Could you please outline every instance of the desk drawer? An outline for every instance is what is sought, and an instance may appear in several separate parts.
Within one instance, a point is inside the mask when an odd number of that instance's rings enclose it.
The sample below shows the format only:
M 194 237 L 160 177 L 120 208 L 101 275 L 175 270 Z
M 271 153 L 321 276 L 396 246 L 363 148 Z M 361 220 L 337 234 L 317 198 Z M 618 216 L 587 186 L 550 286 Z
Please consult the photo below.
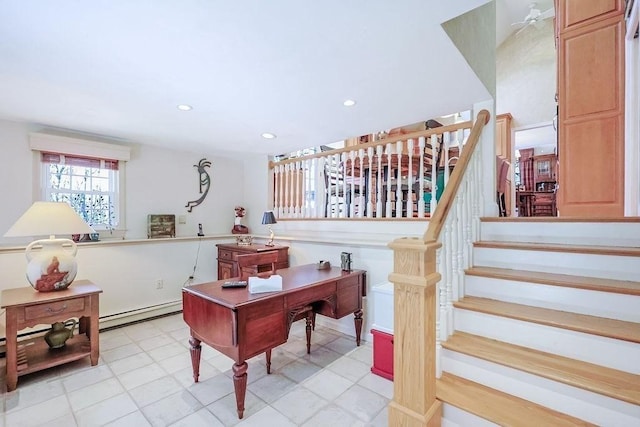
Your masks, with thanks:
M 303 292 L 297 292 L 291 295 L 286 295 L 286 306 L 289 308 L 299 307 L 313 302 L 322 300 L 336 293 L 336 282 L 331 282 L 321 286 L 317 286 L 307 289 Z
M 80 311 L 84 311 L 85 307 L 85 299 L 81 297 L 64 301 L 51 302 L 49 303 L 34 305 L 25 307 L 25 320 L 32 320 L 53 315 L 78 312 Z
M 221 260 L 232 260 L 233 258 L 233 252 L 229 250 L 225 250 L 219 249 L 218 254 L 218 259 Z
M 347 287 L 352 285 L 356 285 L 359 283 L 360 277 L 359 275 L 354 275 L 347 277 L 343 278 L 338 281 L 338 288 Z

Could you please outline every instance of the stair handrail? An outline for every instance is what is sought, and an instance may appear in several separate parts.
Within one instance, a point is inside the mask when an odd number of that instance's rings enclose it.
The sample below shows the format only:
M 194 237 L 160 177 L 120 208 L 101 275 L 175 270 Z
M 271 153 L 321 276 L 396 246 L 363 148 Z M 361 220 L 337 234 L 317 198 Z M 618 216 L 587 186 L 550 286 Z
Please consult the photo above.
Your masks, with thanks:
M 444 225 L 444 222 L 448 215 L 463 178 L 479 140 L 482 131 L 484 127 L 490 120 L 490 113 L 486 110 L 481 110 L 478 114 L 477 118 L 473 126 L 464 150 L 461 154 L 442 194 L 436 210 L 432 215 L 428 226 L 424 236 L 424 241 L 437 241 Z
M 389 405 L 389 425 L 416 426 L 440 425 L 442 414 L 442 403 L 436 397 L 436 380 L 439 376 L 441 344 L 450 334 L 453 322 L 453 310 L 452 303 L 463 289 L 464 266 L 470 264 L 471 256 L 469 249 L 476 234 L 482 196 L 478 190 L 480 186 L 480 153 L 477 147 L 483 127 L 489 122 L 490 114 L 487 110 L 482 110 L 478 114 L 460 157 L 422 238 L 398 238 L 388 245 L 394 252 L 393 272 L 388 275 L 394 286 L 394 396 Z

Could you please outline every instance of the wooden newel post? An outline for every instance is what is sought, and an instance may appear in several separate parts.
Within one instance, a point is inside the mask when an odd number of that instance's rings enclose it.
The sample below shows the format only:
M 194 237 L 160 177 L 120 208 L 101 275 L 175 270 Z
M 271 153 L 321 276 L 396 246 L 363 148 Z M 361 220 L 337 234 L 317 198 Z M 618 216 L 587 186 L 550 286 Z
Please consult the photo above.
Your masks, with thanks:
M 441 276 L 436 271 L 436 250 L 442 245 L 435 241 L 424 241 L 420 239 L 402 238 L 393 241 L 388 246 L 394 250 L 394 269 L 388 278 L 394 284 L 394 397 L 389 406 L 389 425 L 394 426 L 421 427 L 441 426 L 442 404 L 436 399 L 436 286 Z

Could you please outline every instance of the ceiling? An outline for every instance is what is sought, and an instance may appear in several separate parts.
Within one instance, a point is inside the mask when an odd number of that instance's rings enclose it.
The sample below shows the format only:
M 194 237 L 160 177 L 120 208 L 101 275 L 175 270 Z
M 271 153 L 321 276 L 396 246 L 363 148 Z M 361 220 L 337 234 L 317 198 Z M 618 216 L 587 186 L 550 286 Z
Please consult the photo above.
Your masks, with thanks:
M 489 98 L 488 93 L 439 25 L 488 1 L 484 0 L 408 0 L 390 3 L 383 0 L 328 0 L 320 2 L 285 0 L 262 1 L 184 0 L 179 2 L 166 0 L 20 1 L 0 0 L 0 118 L 109 138 L 208 153 L 253 153 L 277 154 L 416 122 L 470 108 L 471 103 Z M 521 20 L 528 12 L 529 0 L 496 0 L 497 43 L 514 30 L 510 23 Z M 178 104 L 189 104 L 194 108 L 187 112 L 176 109 Z M 270 141 L 260 136 L 267 131 L 278 136 Z M 342 106 L 345 99 L 357 100 L 354 107 Z

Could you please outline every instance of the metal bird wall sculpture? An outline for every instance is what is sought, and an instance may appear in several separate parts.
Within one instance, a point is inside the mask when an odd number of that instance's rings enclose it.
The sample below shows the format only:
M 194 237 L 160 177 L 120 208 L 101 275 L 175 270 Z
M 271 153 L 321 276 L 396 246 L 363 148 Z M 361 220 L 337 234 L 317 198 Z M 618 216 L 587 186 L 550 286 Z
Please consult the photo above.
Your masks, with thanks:
M 205 168 L 210 167 L 212 163 L 204 158 L 202 158 L 197 165 L 192 166 L 196 167 L 199 173 L 199 190 L 201 197 L 196 200 L 188 201 L 186 205 L 188 212 L 192 211 L 193 207 L 197 206 L 203 202 L 207 195 L 210 188 L 211 182 L 210 177 Z

